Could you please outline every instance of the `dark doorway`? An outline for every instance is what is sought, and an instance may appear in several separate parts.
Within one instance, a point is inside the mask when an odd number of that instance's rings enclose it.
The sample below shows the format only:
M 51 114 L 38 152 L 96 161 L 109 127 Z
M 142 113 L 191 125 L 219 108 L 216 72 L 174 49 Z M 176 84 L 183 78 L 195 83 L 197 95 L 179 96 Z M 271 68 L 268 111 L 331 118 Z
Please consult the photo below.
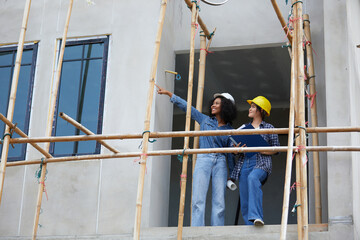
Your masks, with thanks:
M 272 107 L 271 116 L 265 119 L 276 127 L 288 127 L 290 82 L 290 58 L 287 50 L 280 47 L 273 47 L 220 51 L 216 51 L 212 54 L 208 55 L 206 65 L 206 75 L 204 95 L 203 113 L 208 114 L 209 101 L 214 93 L 221 92 L 228 92 L 234 96 L 238 112 L 238 116 L 232 127 L 236 128 L 249 121 L 247 115 L 249 106 L 246 100 L 259 95 L 265 96 L 271 101 Z M 273 157 L 273 169 L 272 174 L 263 188 L 264 196 L 263 203 L 265 224 L 280 224 L 281 220 L 286 160 L 286 153 L 281 153 Z M 180 194 L 180 179 L 182 164 L 174 155 L 171 161 L 171 178 L 169 212 L 169 226 L 177 226 Z M 189 58 L 189 54 L 176 54 L 176 71 L 182 75 L 182 80 L 176 80 L 174 93 L 186 100 L 187 89 Z M 238 189 L 234 192 L 227 190 L 226 197 L 226 225 L 243 224 L 241 214 L 236 224 L 235 219 L 239 197 Z M 186 194 L 184 226 L 190 226 L 191 184 L 192 162 L 188 163 L 188 177 Z M 185 113 L 174 106 L 173 131 L 183 131 L 185 124 Z M 211 188 L 209 188 L 206 210 L 206 225 L 210 225 L 211 201 L 210 202 Z M 194 76 L 193 105 L 195 107 L 197 87 L 198 66 L 196 63 Z M 183 149 L 183 138 L 173 138 L 172 149 Z M 279 135 L 281 146 L 287 146 L 287 135 Z M 295 190 L 290 195 L 290 206 L 295 205 Z M 296 216 L 289 215 L 289 223 L 296 223 Z M 199 59 L 199 54 L 196 54 L 195 59 Z M 189 146 L 192 147 L 192 138 Z M 292 183 L 295 178 L 293 173 Z

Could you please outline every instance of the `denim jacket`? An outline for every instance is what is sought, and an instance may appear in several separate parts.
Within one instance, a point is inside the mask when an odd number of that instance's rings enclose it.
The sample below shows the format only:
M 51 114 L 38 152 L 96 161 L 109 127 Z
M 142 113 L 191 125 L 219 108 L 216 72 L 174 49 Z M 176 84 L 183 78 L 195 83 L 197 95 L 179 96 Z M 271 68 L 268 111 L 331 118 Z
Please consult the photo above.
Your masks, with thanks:
M 218 127 L 218 120 L 214 117 L 210 117 L 198 111 L 196 108 L 192 107 L 191 110 L 191 118 L 199 123 L 200 127 L 200 130 L 224 130 L 233 129 L 229 123 L 223 126 Z M 232 142 L 230 140 L 229 136 L 199 136 L 199 148 L 217 148 L 228 147 L 232 146 Z M 170 100 L 170 101 L 178 106 L 182 110 L 186 113 L 187 106 L 187 102 L 174 94 L 173 95 Z M 221 153 L 227 158 L 230 174 L 234 168 L 234 161 L 232 153 Z

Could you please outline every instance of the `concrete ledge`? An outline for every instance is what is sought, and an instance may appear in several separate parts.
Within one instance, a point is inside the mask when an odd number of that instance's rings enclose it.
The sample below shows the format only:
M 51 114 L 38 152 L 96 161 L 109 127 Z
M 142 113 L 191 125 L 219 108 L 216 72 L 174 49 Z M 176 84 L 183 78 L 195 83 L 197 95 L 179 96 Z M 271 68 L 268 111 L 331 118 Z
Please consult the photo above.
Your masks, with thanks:
M 196 239 L 212 240 L 219 239 L 225 239 L 229 240 L 236 239 L 268 240 L 279 239 L 280 235 L 280 225 L 266 225 L 262 227 L 246 226 L 234 226 L 212 227 L 184 227 L 183 232 L 183 239 L 189 240 Z M 177 227 L 163 227 L 161 228 L 152 228 L 142 229 L 141 234 L 141 239 L 148 240 L 159 240 L 176 239 L 177 235 Z M 80 236 L 38 236 L 37 239 L 42 240 L 82 240 L 86 239 L 93 240 L 117 240 L 121 239 L 126 240 L 133 240 L 132 233 L 127 234 L 117 235 L 102 235 Z M 328 231 L 328 224 L 319 224 L 317 225 L 309 225 L 309 239 L 324 240 L 329 240 Z M 293 239 L 297 239 L 297 225 L 288 225 L 287 239 L 291 240 Z M 32 238 L 28 236 L 29 237 L 0 237 L 0 240 L 27 240 Z

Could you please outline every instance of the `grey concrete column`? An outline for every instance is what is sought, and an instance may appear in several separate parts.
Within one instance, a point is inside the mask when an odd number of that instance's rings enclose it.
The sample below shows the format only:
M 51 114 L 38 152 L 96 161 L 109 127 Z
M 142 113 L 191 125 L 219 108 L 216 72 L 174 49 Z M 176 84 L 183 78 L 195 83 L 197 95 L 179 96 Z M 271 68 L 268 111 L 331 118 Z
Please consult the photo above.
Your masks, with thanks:
M 326 89 L 327 126 L 348 126 L 351 124 L 350 119 L 350 94 L 348 66 L 348 55 L 346 49 L 347 40 L 346 1 L 329 0 L 324 2 L 324 28 L 325 50 L 325 67 Z M 353 224 L 352 179 L 352 166 L 351 153 L 343 152 L 327 152 L 328 164 L 328 190 L 329 232 L 330 239 L 353 239 Z M 327 142 L 329 146 L 340 145 L 351 145 L 351 139 L 350 134 L 345 133 L 343 134 L 327 134 Z

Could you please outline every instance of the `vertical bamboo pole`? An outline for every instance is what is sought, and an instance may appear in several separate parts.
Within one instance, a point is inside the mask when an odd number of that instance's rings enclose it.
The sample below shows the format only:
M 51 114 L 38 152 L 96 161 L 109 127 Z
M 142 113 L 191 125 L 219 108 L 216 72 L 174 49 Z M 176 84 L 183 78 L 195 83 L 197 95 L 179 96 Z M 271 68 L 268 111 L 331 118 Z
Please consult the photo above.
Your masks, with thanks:
M 292 158 L 293 152 L 294 130 L 295 108 L 295 100 L 296 94 L 295 90 L 296 86 L 295 71 L 295 62 L 293 57 L 291 64 L 291 81 L 290 98 L 289 121 L 288 145 L 286 165 L 285 180 L 284 190 L 282 215 L 281 226 L 280 239 L 282 240 L 286 239 L 287 226 L 288 218 L 289 205 L 290 193 L 291 178 L 292 164 L 293 159 Z M 294 51 L 294 48 L 291 50 Z
M 141 215 L 144 184 L 144 180 L 146 169 L 146 162 L 147 156 L 149 135 L 151 115 L 151 111 L 153 99 L 155 80 L 158 61 L 162 31 L 164 22 L 167 4 L 167 0 L 162 0 L 161 5 L 160 16 L 158 22 L 158 28 L 155 43 L 155 49 L 153 58 L 152 62 L 148 93 L 148 98 L 146 111 L 144 125 L 143 146 L 140 164 L 140 171 L 138 183 L 135 220 L 133 238 L 136 240 L 140 239 Z
M 311 121 L 312 127 L 318 127 L 317 110 L 316 95 L 315 76 L 313 54 L 312 50 L 311 37 L 309 15 L 305 13 L 304 18 L 304 27 L 306 39 L 308 42 L 306 45 L 307 61 L 309 77 L 309 87 L 311 99 Z M 322 215 L 321 192 L 320 169 L 319 152 L 313 152 L 314 189 L 315 195 L 315 223 L 318 224 L 322 223 Z M 312 146 L 318 146 L 318 133 L 312 133 Z
M 305 102 L 304 71 L 304 67 L 303 34 L 302 6 L 302 4 L 300 1 L 292 0 L 293 5 L 294 19 L 294 34 L 293 47 L 297 53 L 297 64 L 295 65 L 298 74 L 296 79 L 298 82 L 298 104 L 299 108 L 297 110 L 297 125 L 301 127 L 299 134 L 299 145 L 298 145 L 300 154 L 301 180 L 300 184 L 301 194 L 301 206 L 300 208 L 302 216 L 302 239 L 307 240 L 308 238 L 308 214 L 307 191 L 307 161 L 306 150 L 301 147 L 306 147 L 306 132 L 301 128 L 305 129 Z
M 198 85 L 197 94 L 196 109 L 201 112 L 202 112 L 203 100 L 204 84 L 205 80 L 205 76 L 206 56 L 206 47 L 207 49 L 206 42 L 206 35 L 202 34 L 200 34 L 200 59 L 199 64 Z M 199 146 L 199 137 L 195 137 L 194 140 L 193 149 L 197 149 Z M 194 171 L 197 156 L 197 154 L 194 154 L 193 157 L 192 168 L 193 173 Z M 199 131 L 200 130 L 200 126 L 196 121 L 194 129 L 195 131 Z
M 14 113 L 16 96 L 17 89 L 20 70 L 21 66 L 21 62 L 23 51 L 25 37 L 31 4 L 31 0 L 26 0 L 24 11 L 21 30 L 18 43 L 16 58 L 13 76 L 12 79 L 11 91 L 10 93 L 7 114 L 7 119 L 12 123 Z M 2 149 L 0 171 L 0 205 L 1 203 L 2 195 L 5 177 L 7 159 L 8 155 L 10 135 L 10 126 L 6 125 L 4 133 L 4 139 Z
M 193 82 L 194 66 L 195 44 L 195 32 L 196 16 L 198 13 L 198 9 L 196 3 L 192 3 L 191 29 L 190 53 L 188 85 L 187 102 L 186 123 L 185 127 L 185 131 L 190 131 L 191 114 L 192 98 Z M 178 226 L 177 238 L 178 240 L 182 239 L 183 223 L 184 215 L 185 199 L 186 189 L 187 169 L 188 155 L 185 154 L 183 157 L 183 161 L 181 179 L 181 189 L 179 209 Z M 184 149 L 187 149 L 189 145 L 189 137 L 184 137 Z
M 296 191 L 296 200 L 295 205 L 297 206 L 294 206 L 296 212 L 297 218 L 297 223 L 298 239 L 301 240 L 303 239 L 303 233 L 302 229 L 303 225 L 303 218 L 301 209 L 302 207 L 301 188 L 300 183 L 301 185 L 301 168 L 300 157 L 298 151 L 296 151 L 295 159 L 296 169 L 296 177 L 295 181 Z M 292 53 L 295 70 L 295 86 L 296 90 L 295 95 L 295 125 L 298 126 L 300 125 L 299 120 L 299 85 L 298 74 L 299 76 L 298 69 L 299 59 L 298 55 L 299 53 L 296 48 L 297 47 L 292 47 Z M 298 36 L 296 31 L 294 38 L 294 42 L 293 40 L 292 46 L 296 46 L 295 39 L 298 41 Z M 295 145 L 298 146 L 300 145 L 299 139 L 299 135 L 298 134 L 295 140 Z M 295 18 L 294 15 L 293 18 Z
M 46 132 L 46 136 L 51 136 L 52 132 L 52 128 L 57 97 L 58 89 L 60 80 L 62 65 L 66 42 L 68 29 L 73 5 L 73 0 L 69 0 L 69 4 L 67 14 L 65 25 L 62 38 L 62 42 L 56 71 L 54 81 L 54 87 L 52 87 L 48 112 L 47 121 Z M 36 238 L 40 212 L 41 208 L 42 198 L 45 184 L 45 180 L 47 163 L 42 164 L 42 168 L 39 187 L 38 190 L 37 204 L 35 213 L 32 239 L 35 240 Z M 49 142 L 45 144 L 45 150 L 49 153 L 50 144 Z

